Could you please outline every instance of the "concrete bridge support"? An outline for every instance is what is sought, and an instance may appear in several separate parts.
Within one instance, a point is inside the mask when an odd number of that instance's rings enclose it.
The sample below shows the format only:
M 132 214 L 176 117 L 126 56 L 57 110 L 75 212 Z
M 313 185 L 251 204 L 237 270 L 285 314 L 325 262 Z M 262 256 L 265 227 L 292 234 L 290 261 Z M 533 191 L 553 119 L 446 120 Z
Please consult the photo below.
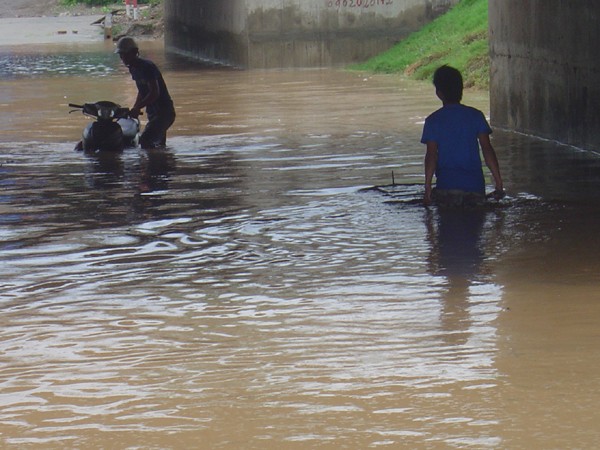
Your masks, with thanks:
M 201 59 L 210 60 L 244 68 L 309 67 L 335 66 L 360 61 L 387 49 L 398 41 L 448 9 L 459 0 L 165 0 L 166 44 L 169 50 Z
M 491 119 L 493 124 L 510 129 L 551 139 L 591 150 L 600 150 L 599 108 L 600 104 L 600 61 L 598 46 L 600 39 L 600 6 L 588 0 L 494 0 L 489 2 L 491 71 Z

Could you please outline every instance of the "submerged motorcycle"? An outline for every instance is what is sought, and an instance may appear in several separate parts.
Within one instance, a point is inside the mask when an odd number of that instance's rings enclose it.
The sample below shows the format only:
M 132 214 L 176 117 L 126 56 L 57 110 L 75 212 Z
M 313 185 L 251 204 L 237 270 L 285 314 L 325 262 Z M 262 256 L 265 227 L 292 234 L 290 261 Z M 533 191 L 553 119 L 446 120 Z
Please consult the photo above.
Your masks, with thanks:
M 96 119 L 84 128 L 82 139 L 76 146 L 74 150 L 89 152 L 107 151 L 114 152 L 120 152 L 129 147 L 137 147 L 139 143 L 140 124 L 138 119 L 130 117 L 130 110 L 110 101 L 100 101 L 93 103 L 84 103 L 83 105 L 69 104 L 69 107 L 74 108 L 70 113 L 81 110 L 84 115 Z

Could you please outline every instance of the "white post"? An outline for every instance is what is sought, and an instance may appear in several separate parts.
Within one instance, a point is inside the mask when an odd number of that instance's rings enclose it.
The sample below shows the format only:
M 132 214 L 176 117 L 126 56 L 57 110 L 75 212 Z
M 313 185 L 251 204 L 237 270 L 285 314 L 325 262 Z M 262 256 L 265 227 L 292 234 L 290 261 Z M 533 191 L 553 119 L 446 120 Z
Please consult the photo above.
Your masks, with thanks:
M 126 13 L 129 18 L 133 18 L 133 20 L 138 20 L 139 16 L 138 9 L 138 4 L 137 0 L 125 0 L 126 8 Z

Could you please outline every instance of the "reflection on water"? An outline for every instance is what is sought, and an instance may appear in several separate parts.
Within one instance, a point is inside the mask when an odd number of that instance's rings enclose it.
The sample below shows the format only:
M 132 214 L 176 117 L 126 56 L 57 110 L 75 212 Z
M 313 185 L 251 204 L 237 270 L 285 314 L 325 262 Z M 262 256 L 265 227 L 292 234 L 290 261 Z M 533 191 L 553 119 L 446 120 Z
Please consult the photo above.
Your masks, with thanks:
M 454 345 L 468 339 L 468 333 L 476 332 L 470 322 L 470 303 L 482 303 L 480 296 L 471 294 L 471 290 L 476 282 L 485 282 L 483 265 L 485 261 L 484 247 L 487 243 L 497 241 L 496 236 L 491 235 L 483 236 L 484 226 L 486 222 L 486 215 L 492 215 L 481 209 L 476 209 L 463 211 L 443 208 L 427 212 L 427 228 L 431 249 L 430 261 L 432 273 L 444 276 L 447 284 L 442 303 L 441 319 L 445 324 L 445 328 L 454 329 L 456 333 L 452 336 Z M 497 296 L 491 296 L 491 309 L 497 307 Z M 494 231 L 499 225 L 495 224 L 491 227 Z M 490 224 L 495 219 L 500 219 L 490 217 Z
M 0 442 L 8 448 L 154 448 L 267 449 L 348 448 L 592 448 L 598 440 L 597 339 L 599 263 L 597 238 L 599 167 L 596 155 L 501 131 L 493 134 L 510 196 L 497 207 L 460 214 L 420 206 L 423 150 L 418 142 L 423 118 L 438 106 L 430 85 L 329 70 L 243 72 L 202 67 L 162 58 L 159 48 L 142 49 L 162 65 L 179 112 L 166 151 L 128 150 L 121 155 L 86 156 L 72 150 L 87 119 L 68 115 L 67 103 L 108 99 L 128 105 L 136 91 L 122 67 L 94 79 L 73 71 L 2 78 L 0 109 L 11 119 L 0 125 L 0 232 L 1 382 Z M 360 188 L 390 183 L 392 170 L 398 186 L 388 193 Z M 486 110 L 487 97 L 469 92 L 467 101 Z M 79 59 L 92 66 L 99 49 L 91 47 Z
M 0 55 L 0 75 L 3 79 L 10 78 L 24 78 L 72 75 L 91 76 L 95 77 L 100 76 L 106 76 L 115 71 L 116 62 L 110 53 L 103 51 L 97 53 L 88 55 L 83 61 L 80 53 L 60 54 L 18 53 L 11 53 Z

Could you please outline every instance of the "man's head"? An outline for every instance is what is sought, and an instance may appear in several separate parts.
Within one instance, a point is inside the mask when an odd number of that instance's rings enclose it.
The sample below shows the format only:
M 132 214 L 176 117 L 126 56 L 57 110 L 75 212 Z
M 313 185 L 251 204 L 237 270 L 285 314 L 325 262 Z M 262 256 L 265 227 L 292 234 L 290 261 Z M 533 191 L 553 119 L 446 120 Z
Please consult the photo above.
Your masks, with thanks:
M 133 38 L 126 36 L 119 39 L 115 53 L 118 53 L 121 59 L 125 65 L 129 65 L 133 60 L 138 57 L 139 51 L 137 44 Z
M 450 66 L 445 65 L 438 68 L 435 72 L 433 78 L 433 83 L 436 88 L 436 91 L 441 100 L 445 103 L 461 103 L 463 92 L 463 80 L 460 71 Z

